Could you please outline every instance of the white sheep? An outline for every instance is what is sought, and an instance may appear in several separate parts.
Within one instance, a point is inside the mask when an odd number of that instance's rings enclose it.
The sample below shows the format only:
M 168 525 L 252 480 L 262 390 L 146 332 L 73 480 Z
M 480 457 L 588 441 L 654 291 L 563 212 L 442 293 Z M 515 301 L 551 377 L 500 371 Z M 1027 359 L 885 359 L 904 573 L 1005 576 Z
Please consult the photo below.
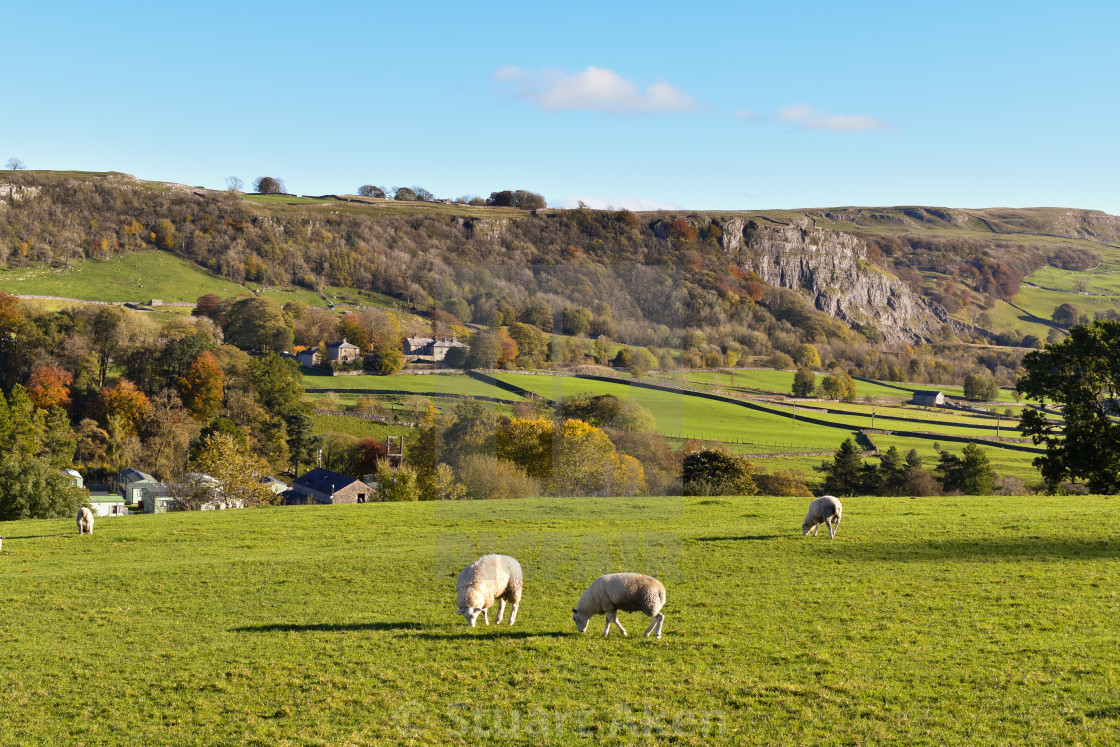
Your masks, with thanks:
M 516 619 L 523 588 L 523 576 L 521 567 L 517 560 L 509 556 L 490 554 L 481 557 L 466 567 L 459 575 L 457 581 L 457 614 L 463 615 L 471 627 L 475 627 L 478 614 L 483 613 L 485 624 L 489 625 L 488 610 L 497 599 L 500 603 L 496 624 L 500 624 L 504 614 L 507 600 L 513 605 L 508 625 L 512 626 Z
M 827 524 L 829 532 L 830 539 L 834 539 L 836 531 L 840 522 L 842 513 L 842 506 L 839 500 L 834 496 L 826 495 L 812 501 L 807 514 L 803 523 L 803 536 L 808 535 L 811 530 L 815 537 L 820 524 Z
M 76 517 L 77 525 L 80 534 L 93 534 L 94 515 L 89 508 L 83 507 L 78 510 Z
M 573 611 L 572 619 L 580 633 L 586 632 L 591 617 L 602 612 L 606 617 L 606 625 L 603 636 L 608 636 L 613 622 L 623 635 L 628 635 L 616 616 L 619 611 L 640 611 L 651 617 L 651 623 L 643 635 L 648 637 L 652 631 L 660 639 L 664 615 L 661 610 L 666 600 L 666 591 L 661 582 L 652 577 L 635 573 L 616 573 L 601 576 L 592 583 L 582 595 Z

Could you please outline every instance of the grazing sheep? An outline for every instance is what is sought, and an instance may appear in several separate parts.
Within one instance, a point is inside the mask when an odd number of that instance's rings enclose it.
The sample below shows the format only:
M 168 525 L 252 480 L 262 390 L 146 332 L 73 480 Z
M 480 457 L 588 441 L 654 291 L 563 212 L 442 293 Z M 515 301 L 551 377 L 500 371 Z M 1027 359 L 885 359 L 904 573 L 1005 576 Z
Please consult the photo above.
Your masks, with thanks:
M 83 507 L 78 510 L 76 517 L 77 525 L 80 534 L 93 534 L 94 515 L 89 508 Z
M 811 530 L 815 537 L 820 524 L 825 523 L 828 527 L 830 539 L 834 539 L 836 531 L 840 522 L 842 513 L 842 505 L 835 496 L 825 495 L 811 502 L 809 510 L 803 523 L 803 536 L 808 535 Z
M 505 555 L 490 554 L 481 557 L 469 565 L 459 574 L 457 582 L 457 614 L 463 615 L 471 627 L 475 627 L 479 613 L 483 614 L 485 622 L 489 626 L 488 611 L 496 599 L 500 601 L 499 612 L 496 625 L 501 623 L 507 600 L 513 605 L 508 625 L 512 626 L 515 622 L 523 588 L 523 578 L 521 566 L 516 559 Z
M 635 573 L 615 573 L 601 576 L 592 583 L 579 599 L 572 618 L 581 633 L 585 632 L 591 617 L 602 612 L 606 617 L 606 626 L 602 636 L 607 637 L 613 622 L 623 635 L 628 635 L 616 616 L 619 611 L 639 611 L 651 616 L 651 622 L 644 635 L 648 637 L 652 631 L 660 639 L 664 615 L 661 610 L 666 600 L 666 591 L 661 582 L 652 577 Z

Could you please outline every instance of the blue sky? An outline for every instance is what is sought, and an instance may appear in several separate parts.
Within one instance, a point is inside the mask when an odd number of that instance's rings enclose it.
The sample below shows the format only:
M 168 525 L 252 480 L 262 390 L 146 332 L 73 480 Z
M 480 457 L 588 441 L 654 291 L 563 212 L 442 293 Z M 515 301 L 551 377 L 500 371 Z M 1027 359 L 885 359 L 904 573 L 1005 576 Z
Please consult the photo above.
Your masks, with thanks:
M 5 30 L 0 78 L 0 163 L 15 155 L 32 168 L 124 171 L 143 178 L 222 188 L 226 177 L 278 176 L 298 194 L 353 193 L 359 185 L 422 186 L 443 198 L 521 187 L 543 193 L 551 204 L 712 209 L 919 204 L 968 207 L 1057 205 L 1120 212 L 1120 47 L 1115 40 L 1120 4 L 1109 2 L 838 3 L 832 2 L 571 2 L 560 4 L 378 3 L 8 3 L 0 13 Z

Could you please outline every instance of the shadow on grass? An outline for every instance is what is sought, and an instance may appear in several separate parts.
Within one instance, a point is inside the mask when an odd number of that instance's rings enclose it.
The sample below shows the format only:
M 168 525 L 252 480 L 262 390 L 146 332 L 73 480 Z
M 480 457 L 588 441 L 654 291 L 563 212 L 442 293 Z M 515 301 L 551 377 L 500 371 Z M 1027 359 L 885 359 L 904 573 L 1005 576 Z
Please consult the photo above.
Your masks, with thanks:
M 65 536 L 72 534 L 77 535 L 76 531 L 71 532 L 67 531 L 54 534 L 26 535 L 1 535 L 5 541 L 18 540 L 28 540 L 46 538 L 51 538 Z
M 579 634 L 574 628 L 571 632 L 550 631 L 544 632 L 513 631 L 501 630 L 484 630 L 480 631 L 464 628 L 460 633 L 420 633 L 414 637 L 421 639 L 432 640 L 500 639 L 558 638 Z
M 1046 561 L 1108 559 L 1120 557 L 1120 544 L 1098 539 L 1091 539 L 1026 537 L 1009 539 L 972 540 L 956 539 L 941 541 L 936 540 L 852 545 L 843 542 L 839 534 L 834 546 L 854 559 L 877 561 L 923 562 L 936 561 L 995 562 L 1011 560 L 1041 560 Z
M 723 537 L 701 537 L 697 538 L 698 541 L 705 542 L 736 541 L 762 541 L 775 539 L 779 538 L 779 535 L 755 535 L 751 536 L 739 536 L 735 537 L 731 536 Z
M 1111 706 L 1103 708 L 1095 709 L 1087 712 L 1086 716 L 1090 718 L 1103 719 L 1120 719 L 1120 706 Z
M 291 623 L 277 623 L 231 628 L 230 632 L 253 633 L 292 632 L 328 632 L 367 631 L 378 632 L 382 631 L 409 630 L 417 631 L 422 630 L 422 624 L 417 622 L 375 622 L 371 623 L 311 623 L 305 624 Z

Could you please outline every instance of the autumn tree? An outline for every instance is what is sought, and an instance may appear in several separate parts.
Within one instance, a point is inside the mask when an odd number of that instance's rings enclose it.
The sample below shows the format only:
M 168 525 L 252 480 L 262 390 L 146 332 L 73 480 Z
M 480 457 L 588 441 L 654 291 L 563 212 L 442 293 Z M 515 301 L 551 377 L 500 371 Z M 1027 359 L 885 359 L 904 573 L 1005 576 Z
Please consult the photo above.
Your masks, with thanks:
M 214 356 L 208 351 L 202 351 L 177 381 L 178 390 L 184 405 L 196 419 L 203 421 L 209 419 L 222 405 L 224 373 Z
M 497 456 L 515 464 L 526 472 L 528 476 L 545 483 L 552 479 L 554 447 L 553 448 L 554 426 L 551 420 L 513 418 L 496 433 L 496 450 Z
M 216 320 L 221 298 L 217 295 L 212 293 L 208 293 L 201 296 L 197 299 L 195 308 L 191 312 L 193 316 L 205 316 Z
M 151 398 L 152 410 L 139 434 L 142 449 L 141 456 L 147 470 L 159 479 L 172 479 L 188 460 L 188 449 L 192 439 L 201 430 L 189 411 L 183 407 L 179 396 L 172 388 L 165 388 Z
M 602 430 L 580 420 L 565 420 L 556 433 L 556 455 L 550 488 L 553 494 L 582 496 L 599 495 L 612 495 L 625 470 L 611 441 Z M 630 475 L 630 481 L 637 483 L 644 489 L 644 475 Z M 626 468 L 633 471 L 635 463 L 627 463 Z
M 377 464 L 375 481 L 378 483 L 376 494 L 379 501 L 403 502 L 419 500 L 420 494 L 417 488 L 416 471 L 406 464 L 396 467 L 389 465 L 388 461 L 382 461 Z
M 809 343 L 805 343 L 798 346 L 793 352 L 791 357 L 800 367 L 807 368 L 812 370 L 819 369 L 821 365 L 821 359 L 818 351 L 816 347 Z
M 206 437 L 198 453 L 189 466 L 194 471 L 209 475 L 217 480 L 216 499 L 230 507 L 253 507 L 276 504 L 280 497 L 260 480 L 270 472 L 267 463 L 262 459 L 250 454 L 231 436 L 224 434 L 212 434 Z
M 520 322 L 516 322 L 508 327 L 508 335 L 516 344 L 518 352 L 516 361 L 518 366 L 524 368 L 538 368 L 546 358 L 548 350 L 547 342 L 542 332 L 536 327 L 530 324 Z
M 386 192 L 384 188 L 379 186 L 367 184 L 358 188 L 358 196 L 378 198 L 384 199 L 386 196 Z
M 73 382 L 73 375 L 61 368 L 46 366 L 40 366 L 33 369 L 26 386 L 28 394 L 35 405 L 41 409 L 46 410 L 56 406 L 66 409 L 70 408 L 71 404 L 70 387 Z
M 826 375 L 821 382 L 820 388 L 822 396 L 828 399 L 835 399 L 847 402 L 851 402 L 855 400 L 858 394 L 855 382 L 850 375 L 842 371 Z
M 97 396 L 97 408 L 106 422 L 111 418 L 116 418 L 124 433 L 128 435 L 136 435 L 144 421 L 152 412 L 151 401 L 128 379 L 120 379 L 111 387 L 102 387 Z

